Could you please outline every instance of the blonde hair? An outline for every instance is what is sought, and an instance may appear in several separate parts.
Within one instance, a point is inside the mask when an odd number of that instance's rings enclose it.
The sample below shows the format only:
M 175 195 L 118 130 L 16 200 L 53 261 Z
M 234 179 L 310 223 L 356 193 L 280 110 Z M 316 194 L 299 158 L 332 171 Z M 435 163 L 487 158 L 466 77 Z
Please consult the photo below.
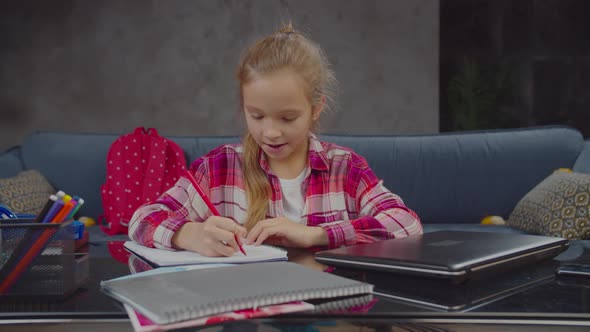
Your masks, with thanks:
M 299 75 L 304 83 L 304 91 L 312 107 L 318 106 L 325 102 L 329 103 L 333 101 L 336 84 L 336 80 L 326 57 L 318 44 L 294 29 L 290 22 L 272 34 L 255 42 L 243 55 L 239 64 L 236 77 L 239 83 L 240 105 L 243 110 L 243 86 L 261 76 L 281 70 L 287 69 Z M 269 200 L 271 196 L 271 188 L 268 178 L 259 163 L 260 148 L 251 135 L 247 133 L 243 141 L 244 150 L 243 155 L 242 169 L 248 201 L 247 217 L 245 227 L 249 230 L 259 221 L 266 218 Z

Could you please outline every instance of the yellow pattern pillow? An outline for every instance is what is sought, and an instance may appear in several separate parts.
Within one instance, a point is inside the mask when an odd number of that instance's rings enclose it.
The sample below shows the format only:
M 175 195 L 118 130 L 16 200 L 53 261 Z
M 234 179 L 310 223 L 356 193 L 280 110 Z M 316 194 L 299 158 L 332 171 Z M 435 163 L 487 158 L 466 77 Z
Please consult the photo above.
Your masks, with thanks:
M 512 212 L 507 221 L 508 225 L 531 233 L 566 238 L 571 240 L 590 239 L 590 174 L 578 173 L 560 169 L 551 174 L 523 197 Z
M 36 170 L 29 170 L 20 172 L 15 177 L 0 179 L 0 203 L 4 204 L 15 213 L 22 214 L 38 214 L 42 209 L 49 197 L 55 190 L 43 175 Z

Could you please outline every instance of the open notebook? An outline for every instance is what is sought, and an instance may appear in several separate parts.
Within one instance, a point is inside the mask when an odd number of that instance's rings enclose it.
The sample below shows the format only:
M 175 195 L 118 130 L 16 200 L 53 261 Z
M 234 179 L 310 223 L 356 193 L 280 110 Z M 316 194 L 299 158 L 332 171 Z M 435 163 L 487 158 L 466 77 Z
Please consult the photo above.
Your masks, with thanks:
M 325 299 L 362 294 L 371 294 L 374 285 L 319 271 L 298 264 L 287 262 L 264 262 L 211 268 L 195 269 L 159 274 L 150 274 L 138 277 L 101 281 L 101 288 L 104 293 L 130 306 L 157 324 L 169 324 L 239 310 L 313 299 Z
M 242 246 L 248 255 L 246 256 L 239 252 L 235 253 L 233 256 L 225 257 L 208 257 L 189 251 L 178 251 L 150 248 L 143 246 L 131 241 L 127 241 L 124 245 L 125 248 L 154 265 L 159 267 L 164 266 L 221 263 L 230 263 L 234 264 L 273 261 L 283 261 L 287 260 L 287 252 L 281 249 L 275 247 L 263 245 L 258 246 L 248 245 Z

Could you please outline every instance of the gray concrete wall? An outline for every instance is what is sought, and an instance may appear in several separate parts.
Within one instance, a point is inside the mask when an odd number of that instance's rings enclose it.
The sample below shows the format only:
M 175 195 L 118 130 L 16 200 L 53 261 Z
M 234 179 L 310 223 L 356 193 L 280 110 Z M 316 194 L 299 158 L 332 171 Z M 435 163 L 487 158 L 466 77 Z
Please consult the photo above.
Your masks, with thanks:
M 164 135 L 233 135 L 242 133 L 244 127 L 239 123 L 234 72 L 241 50 L 251 42 L 278 27 L 279 23 L 291 17 L 297 27 L 308 33 L 323 46 L 340 82 L 337 110 L 324 118 L 321 132 L 359 134 L 433 133 L 439 129 L 438 88 L 439 0 L 374 0 L 224 1 L 187 0 L 83 1 L 70 0 L 38 1 L 2 1 L 0 8 L 0 150 L 20 143 L 25 135 L 34 130 L 51 130 L 75 132 L 126 132 L 139 125 L 157 127 Z

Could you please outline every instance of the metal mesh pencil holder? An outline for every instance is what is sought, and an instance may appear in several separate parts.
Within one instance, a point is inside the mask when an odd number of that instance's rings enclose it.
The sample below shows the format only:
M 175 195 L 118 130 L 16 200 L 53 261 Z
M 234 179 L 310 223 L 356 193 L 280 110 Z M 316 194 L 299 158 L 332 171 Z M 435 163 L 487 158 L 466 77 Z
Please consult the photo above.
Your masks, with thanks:
M 51 299 L 61 299 L 75 291 L 88 277 L 88 259 L 87 254 L 80 255 L 75 253 L 74 230 L 70 222 L 58 223 L 33 223 L 31 218 L 24 220 L 4 220 L 0 222 L 0 301 L 30 296 L 35 298 L 44 297 Z

